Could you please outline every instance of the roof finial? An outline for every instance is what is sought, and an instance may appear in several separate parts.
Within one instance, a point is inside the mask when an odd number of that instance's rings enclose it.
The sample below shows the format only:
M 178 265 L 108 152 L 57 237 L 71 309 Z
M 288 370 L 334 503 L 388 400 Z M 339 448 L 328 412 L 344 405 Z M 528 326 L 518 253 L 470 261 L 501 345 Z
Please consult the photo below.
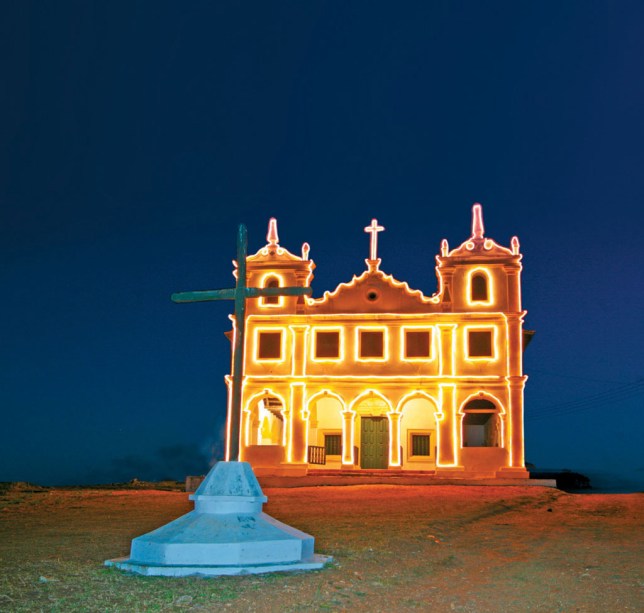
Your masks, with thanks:
M 483 238 L 484 232 L 484 227 L 482 213 L 482 206 L 478 203 L 474 203 L 472 211 L 472 238 Z
M 302 260 L 307 261 L 309 260 L 310 245 L 306 242 L 302 244 Z
M 277 222 L 276 218 L 270 218 L 269 222 L 268 231 L 266 239 L 267 239 L 269 245 L 277 245 L 279 240 L 277 229 Z
M 378 225 L 377 219 L 372 219 L 370 226 L 365 227 L 364 231 L 371 234 L 370 249 L 370 260 L 373 261 L 377 260 L 377 234 L 386 229 L 382 226 Z

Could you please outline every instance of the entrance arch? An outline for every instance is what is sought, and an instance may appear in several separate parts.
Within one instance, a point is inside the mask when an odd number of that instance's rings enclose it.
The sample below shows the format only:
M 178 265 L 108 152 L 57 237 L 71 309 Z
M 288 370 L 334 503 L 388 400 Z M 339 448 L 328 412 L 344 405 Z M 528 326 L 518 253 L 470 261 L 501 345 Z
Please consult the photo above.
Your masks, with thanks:
M 271 390 L 266 390 L 251 397 L 246 403 L 243 410 L 242 441 L 240 452 L 240 460 L 250 462 L 254 469 L 263 469 L 280 465 L 285 459 L 285 451 L 287 428 L 287 417 L 285 413 L 286 404 L 284 398 Z
M 362 469 L 385 469 L 389 468 L 390 450 L 390 439 L 389 414 L 393 413 L 391 403 L 381 394 L 373 390 L 369 390 L 355 399 L 351 406 L 359 421 L 359 427 L 355 428 L 356 445 L 359 449 L 359 464 Z
M 462 407 L 461 411 L 463 415 L 462 424 L 462 447 L 503 447 L 503 425 L 500 415 L 501 410 L 494 400 L 486 396 L 468 400 Z
M 325 466 L 333 468 L 341 466 L 343 449 L 343 419 L 342 415 L 345 405 L 341 397 L 331 392 L 324 391 L 316 394 L 310 398 L 307 405 L 310 413 L 309 418 L 308 443 L 310 448 L 308 456 L 310 463 L 318 463 L 314 458 L 323 457 Z M 310 452 L 311 448 L 324 449 L 324 454 Z
M 244 442 L 246 446 L 284 446 L 286 431 L 284 413 L 284 400 L 277 395 L 269 392 L 251 398 L 245 411 Z
M 401 446 L 403 467 L 411 469 L 435 469 L 437 444 L 436 431 L 436 414 L 438 410 L 436 401 L 430 396 L 422 392 L 418 392 L 407 396 L 402 399 L 399 405 L 401 416 Z

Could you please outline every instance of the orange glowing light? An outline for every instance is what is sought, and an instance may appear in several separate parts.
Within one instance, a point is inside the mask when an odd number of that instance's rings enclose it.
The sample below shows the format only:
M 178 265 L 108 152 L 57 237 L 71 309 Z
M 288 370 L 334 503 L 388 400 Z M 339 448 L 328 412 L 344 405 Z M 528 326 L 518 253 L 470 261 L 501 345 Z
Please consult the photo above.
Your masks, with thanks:
M 361 439 L 359 418 L 387 416 L 388 436 L 386 463 L 390 468 L 435 470 L 437 475 L 477 474 L 490 464 L 487 447 L 463 447 L 464 408 L 471 399 L 486 398 L 497 407 L 499 446 L 494 457 L 499 459 L 494 475 L 527 476 L 523 463 L 523 413 L 522 330 L 525 311 L 521 310 L 521 257 L 518 239 L 513 237 L 509 249 L 486 237 L 481 205 L 473 206 L 471 236 L 453 250 L 442 240 L 436 262 L 437 291 L 430 297 L 381 271 L 377 248 L 378 233 L 385 229 L 374 220 L 364 229 L 372 237 L 365 271 L 318 298 L 268 300 L 258 298 L 248 311 L 242 395 L 241 454 L 261 471 L 315 470 L 321 466 L 308 463 L 308 448 L 323 445 L 324 433 L 341 433 L 342 455 L 332 460 L 338 466 L 358 468 L 367 443 Z M 248 275 L 254 285 L 309 286 L 315 265 L 309 258 L 310 246 L 304 243 L 300 258 L 279 245 L 276 220 L 270 219 L 267 244 L 247 259 Z M 269 396 L 281 401 L 281 438 L 276 445 L 263 444 L 268 438 L 261 438 L 260 404 Z M 411 434 L 429 434 L 432 453 L 411 459 Z M 405 405 L 413 399 L 424 399 L 425 403 L 415 404 L 406 418 Z M 336 401 L 318 412 L 318 402 L 325 398 Z M 483 349 L 472 351 L 471 343 L 482 343 Z M 413 415 L 422 408 L 423 421 Z

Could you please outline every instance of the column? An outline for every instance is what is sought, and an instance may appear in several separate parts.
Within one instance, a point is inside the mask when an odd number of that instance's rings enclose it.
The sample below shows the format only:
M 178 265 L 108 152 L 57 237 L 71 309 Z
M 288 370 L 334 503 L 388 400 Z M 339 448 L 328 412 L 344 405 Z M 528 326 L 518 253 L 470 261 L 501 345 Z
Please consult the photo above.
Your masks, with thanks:
M 291 375 L 298 377 L 303 377 L 306 373 L 306 361 L 308 334 L 309 327 L 306 325 L 290 325 L 289 327 L 292 337 L 292 354 Z
M 354 466 L 354 456 L 353 449 L 354 443 L 355 411 L 345 410 L 340 413 L 342 413 L 343 420 L 342 443 L 343 452 L 342 459 L 342 466 Z
M 522 337 L 523 313 L 515 313 L 507 315 L 507 345 L 506 349 L 508 357 L 508 369 L 507 376 L 522 376 L 522 356 L 523 350 Z
M 442 384 L 439 386 L 441 402 L 440 412 L 437 418 L 437 473 L 446 470 L 463 469 L 459 464 L 458 450 L 460 439 L 458 431 L 459 421 L 456 409 L 456 399 L 455 395 L 456 387 L 454 384 Z
M 308 420 L 309 411 L 305 408 L 305 392 L 306 390 L 304 382 L 294 382 L 290 384 L 291 392 L 291 403 L 289 436 L 287 448 L 287 462 L 296 464 L 307 463 L 307 446 L 306 442 L 307 438 Z
M 510 464 L 511 468 L 525 469 L 524 450 L 524 432 L 523 423 L 524 419 L 523 410 L 523 396 L 525 384 L 527 377 L 511 377 L 509 382 L 510 392 L 510 397 L 509 418 L 507 421 L 507 426 L 506 439 L 511 443 L 510 456 Z
M 455 358 L 454 353 L 454 345 L 455 341 L 454 336 L 456 333 L 457 324 L 439 324 L 437 327 L 439 334 L 439 375 L 444 376 L 451 376 L 455 374 L 454 362 Z
M 401 413 L 389 412 L 388 414 L 390 426 L 389 467 L 401 467 L 400 430 Z
M 231 421 L 232 387 L 232 377 L 229 375 L 225 375 L 225 380 L 227 391 L 227 408 L 225 446 L 225 461 L 230 461 L 230 448 L 231 424 L 230 419 Z M 243 410 L 240 413 L 240 430 L 239 453 L 239 460 L 243 462 L 244 442 L 244 438 L 242 434 L 243 416 Z
M 520 282 L 521 264 L 510 267 L 505 267 L 504 270 L 506 274 L 508 293 L 508 305 L 507 310 L 511 312 L 521 312 L 521 289 Z

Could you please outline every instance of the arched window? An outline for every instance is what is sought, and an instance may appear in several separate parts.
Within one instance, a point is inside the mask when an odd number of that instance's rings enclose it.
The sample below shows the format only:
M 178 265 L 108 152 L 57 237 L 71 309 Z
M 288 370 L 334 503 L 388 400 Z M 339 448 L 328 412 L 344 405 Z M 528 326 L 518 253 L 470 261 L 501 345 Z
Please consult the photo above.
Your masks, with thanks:
M 264 288 L 275 288 L 280 287 L 279 279 L 275 276 L 268 276 L 264 284 Z M 280 296 L 267 296 L 262 298 L 262 305 L 280 305 Z
M 471 302 L 486 302 L 489 300 L 488 281 L 487 275 L 483 273 L 476 273 L 472 275 L 471 282 Z
M 476 399 L 467 403 L 463 410 L 464 412 L 462 433 L 463 447 L 497 447 L 501 446 L 501 426 L 497 408 L 495 404 L 488 400 L 484 399 Z
M 283 440 L 283 432 L 284 418 L 282 412 L 283 407 L 281 402 L 278 398 L 269 396 L 259 401 L 254 409 L 252 417 L 252 430 L 250 444 L 261 445 L 281 445 Z

